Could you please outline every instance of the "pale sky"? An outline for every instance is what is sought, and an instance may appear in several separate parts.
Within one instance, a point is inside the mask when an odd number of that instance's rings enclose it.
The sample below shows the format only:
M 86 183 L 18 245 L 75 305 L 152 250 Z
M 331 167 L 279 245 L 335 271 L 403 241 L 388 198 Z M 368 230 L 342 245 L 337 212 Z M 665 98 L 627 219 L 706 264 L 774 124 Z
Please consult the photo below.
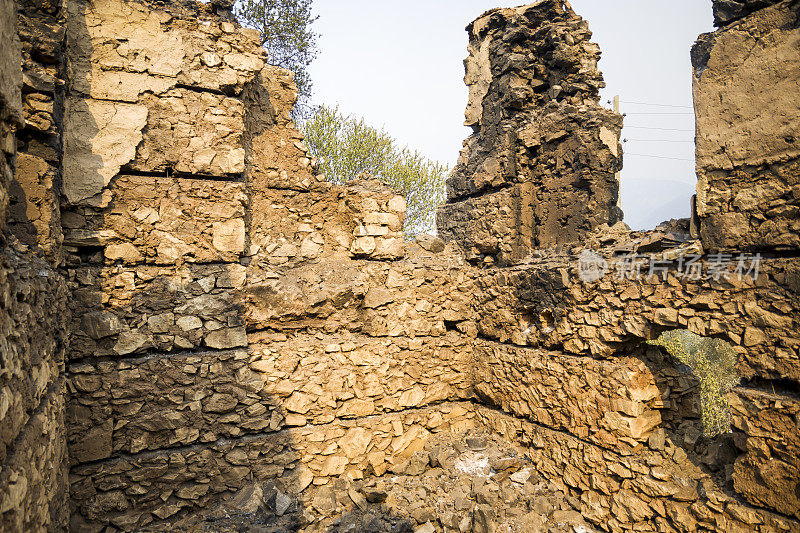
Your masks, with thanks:
M 369 124 L 386 129 L 398 141 L 446 164 L 454 165 L 462 143 L 471 131 L 463 125 L 467 97 L 462 60 L 466 57 L 467 41 L 465 26 L 488 9 L 521 5 L 521 3 L 498 0 L 407 1 L 395 2 L 368 0 L 313 0 L 320 53 L 310 70 L 314 86 L 314 103 L 339 106 L 343 112 L 364 117 Z M 570 0 L 574 10 L 588 21 L 594 38 L 604 51 L 600 66 L 607 84 L 602 100 L 604 104 L 616 94 L 622 95 L 625 116 L 625 167 L 622 178 L 622 204 L 626 222 L 635 229 L 647 229 L 668 218 L 689 216 L 689 199 L 695 188 L 694 155 L 694 119 L 692 111 L 690 49 L 699 34 L 713 30 L 710 0 Z

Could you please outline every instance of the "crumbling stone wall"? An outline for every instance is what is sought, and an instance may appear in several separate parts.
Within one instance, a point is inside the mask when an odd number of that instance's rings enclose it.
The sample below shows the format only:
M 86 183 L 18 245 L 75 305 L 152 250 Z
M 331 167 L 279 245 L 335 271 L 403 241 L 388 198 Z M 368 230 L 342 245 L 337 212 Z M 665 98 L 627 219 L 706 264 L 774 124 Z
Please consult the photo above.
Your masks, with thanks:
M 797 178 L 800 165 L 800 135 L 796 118 L 800 109 L 797 80 L 800 75 L 800 55 L 798 51 L 798 21 L 800 5 L 790 0 L 781 2 L 748 2 L 747 12 L 767 4 L 774 4 L 742 17 L 713 33 L 702 35 L 693 48 L 695 114 L 697 121 L 697 159 L 698 185 L 697 208 L 703 245 L 709 250 L 796 250 L 800 245 L 800 223 L 797 215 L 800 208 L 800 183 Z M 729 2 L 716 2 L 717 10 L 726 9 Z
M 22 77 L 23 125 L 17 130 L 18 152 L 17 169 L 12 183 L 9 225 L 15 236 L 25 244 L 39 247 L 55 265 L 61 261 L 61 231 L 59 201 L 60 160 L 62 129 L 63 74 L 61 70 L 60 59 L 64 30 L 61 2 L 26 0 L 19 2 L 18 28 L 22 46 Z
M 474 426 L 468 368 L 476 329 L 469 303 L 472 276 L 459 255 L 437 255 L 402 240 L 405 199 L 375 182 L 362 181 L 339 187 L 321 180 L 289 115 L 297 93 L 288 72 L 267 65 L 256 35 L 218 16 L 216 5 L 70 2 L 67 9 L 67 72 L 63 165 L 65 206 L 62 219 L 72 311 L 67 441 L 70 453 L 72 525 L 75 530 L 161 528 L 210 509 L 253 483 L 274 480 L 298 500 L 309 485 L 322 486 L 335 477 L 362 478 L 365 472 L 402 471 L 432 433 Z
M 800 518 L 798 431 L 791 425 L 797 405 L 798 381 L 797 340 L 793 340 L 797 313 L 797 260 L 793 256 L 798 244 L 798 159 L 796 123 L 800 52 L 797 47 L 800 4 L 790 1 L 745 2 L 743 8 L 731 10 L 730 2 L 714 2 L 718 24 L 728 24 L 712 34 L 701 35 L 692 52 L 695 75 L 694 91 L 698 130 L 698 200 L 703 246 L 709 249 L 752 249 L 778 256 L 767 264 L 784 264 L 785 275 L 773 275 L 776 284 L 791 291 L 791 299 L 772 302 L 764 313 L 759 304 L 778 292 L 758 295 L 757 305 L 752 302 L 744 308 L 756 311 L 754 326 L 744 331 L 746 347 L 767 343 L 766 353 L 748 348 L 745 361 L 756 351 L 759 363 L 745 365 L 750 387 L 739 389 L 731 400 L 734 424 L 742 437 L 745 453 L 736 460 L 733 476 L 734 486 L 749 502 Z M 780 307 L 791 315 L 780 319 Z M 718 16 L 727 10 L 732 14 L 728 19 Z M 770 337 L 783 327 L 786 333 Z
M 21 123 L 22 116 L 20 88 L 21 84 L 21 71 L 18 65 L 21 60 L 20 45 L 16 29 L 16 3 L 9 1 L 5 1 L 0 5 L 2 9 L 2 24 L 0 28 L 0 38 L 3 45 L 3 52 L 0 56 L 0 126 L 0 141 L 2 145 L 2 157 L 0 157 L 0 229 L 5 233 L 7 221 L 7 212 L 9 201 L 9 189 L 13 180 L 13 175 L 15 166 L 16 146 L 14 135 L 15 128 Z
M 542 0 L 524 7 L 490 10 L 467 27 L 470 41 L 465 80 L 470 90 L 465 124 L 473 128 L 447 186 L 448 203 L 440 210 L 437 220 L 438 233 L 447 241 L 457 242 L 471 261 L 495 261 L 504 265 L 525 257 L 538 248 L 546 248 L 579 240 L 602 223 L 614 224 L 621 217 L 615 173 L 621 169 L 622 151 L 619 139 L 623 118 L 599 106 L 599 89 L 605 85 L 597 66 L 600 48 L 589 40 L 592 36 L 587 24 L 563 0 Z
M 62 279 L 45 258 L 45 250 L 28 246 L 17 238 L 18 226 L 19 179 L 28 169 L 30 144 L 26 143 L 33 122 L 29 84 L 30 41 L 20 43 L 18 32 L 26 38 L 29 19 L 22 15 L 17 25 L 17 3 L 5 0 L 0 5 L 0 145 L 2 149 L 0 160 L 0 337 L 0 463 L 0 527 L 3 531 L 60 530 L 67 524 L 67 483 L 64 408 L 65 395 L 64 362 L 66 335 L 64 318 L 66 295 Z M 58 244 L 51 242 L 46 251 L 55 254 Z M 28 63 L 23 78 L 23 58 Z
M 476 128 L 448 185 L 449 202 L 438 214 L 440 233 L 454 244 L 402 241 L 405 200 L 374 181 L 357 181 L 341 187 L 322 181 L 289 114 L 297 96 L 290 73 L 268 65 L 255 33 L 233 24 L 225 3 L 69 0 L 65 7 L 24 5 L 18 30 L 0 25 L 0 74 L 0 104 L 4 182 L 13 209 L 0 258 L 2 351 L 0 382 L 2 530 L 66 527 L 79 531 L 176 529 L 246 496 L 253 485 L 272 481 L 301 508 L 316 490 L 374 475 L 419 473 L 429 461 L 416 455 L 435 434 L 482 426 L 524 446 L 542 478 L 563 484 L 566 498 L 589 522 L 606 531 L 800 531 L 798 405 L 800 342 L 796 339 L 800 262 L 772 252 L 753 278 L 688 279 L 675 268 L 680 255 L 716 249 L 764 249 L 761 228 L 717 234 L 710 212 L 750 187 L 715 168 L 699 190 L 702 242 L 664 231 L 634 234 L 616 222 L 621 118 L 599 107 L 598 51 L 583 21 L 561 0 L 489 12 L 470 25 L 468 124 Z M 713 439 L 701 436 L 697 379 L 645 341 L 677 327 L 728 340 L 737 350 L 743 385 L 730 394 L 734 434 Z M 730 22 L 702 50 L 710 50 L 703 81 L 730 76 L 715 49 L 742 28 L 754 28 L 776 42 L 789 43 L 792 2 L 717 2 L 716 13 Z M 668 266 L 664 274 L 616 277 L 612 262 L 625 252 L 655 252 Z M 725 141 L 755 155 L 771 137 L 769 112 L 761 108 L 748 141 L 738 129 Z M 781 146 L 769 156 L 774 173 L 759 191 L 785 186 L 792 157 Z M 797 221 L 785 194 L 762 213 L 786 230 Z M 594 282 L 579 276 L 588 250 L 609 268 Z M 698 123 L 698 138 L 711 139 L 721 119 L 710 114 Z M 11 83 L 23 63 L 25 104 Z M 24 60 L 13 56 L 15 31 L 22 35 Z M 705 274 L 717 263 L 711 254 L 697 262 Z M 713 157 L 700 139 L 699 162 Z M 313 512 L 323 516 L 333 510 L 317 501 Z M 489 520 L 485 504 L 475 514 Z
M 666 274 L 649 276 L 645 265 L 638 279 L 619 278 L 612 268 L 597 282 L 587 283 L 579 276 L 580 261 L 564 257 L 508 269 L 490 270 L 476 283 L 475 304 L 479 336 L 488 339 L 476 349 L 475 390 L 485 402 L 515 417 L 516 422 L 501 422 L 505 415 L 484 415 L 504 431 L 543 431 L 553 443 L 567 434 L 589 449 L 615 463 L 628 464 L 626 457 L 645 445 L 655 454 L 665 454 L 661 438 L 666 430 L 670 463 L 677 448 L 685 476 L 631 475 L 632 483 L 657 483 L 661 488 L 631 496 L 631 487 L 610 485 L 599 492 L 592 484 L 603 476 L 596 466 L 566 445 L 535 445 L 534 459 L 552 463 L 554 476 L 569 463 L 576 468 L 567 484 L 598 513 L 597 522 L 602 525 L 613 517 L 621 529 L 640 527 L 660 516 L 677 530 L 693 531 L 697 523 L 711 523 L 721 531 L 729 527 L 752 528 L 761 523 L 765 531 L 777 530 L 780 523 L 795 529 L 800 525 L 779 515 L 797 518 L 798 508 L 794 491 L 797 477 L 796 430 L 791 426 L 797 402 L 798 343 L 794 334 L 800 303 L 796 281 L 797 259 L 764 259 L 759 277 L 689 280 L 676 270 L 677 261 Z M 739 354 L 738 371 L 747 385 L 734 389 L 728 399 L 733 407 L 737 452 L 730 443 L 697 442 L 700 433 L 697 383 L 652 349 L 640 351 L 643 340 L 656 338 L 662 331 L 681 328 L 728 340 Z M 680 518 L 688 508 L 659 513 L 652 497 L 667 498 L 682 485 L 712 484 L 738 510 L 732 487 L 750 503 L 750 511 L 760 517 L 745 520 L 724 504 L 716 511 L 699 511 L 709 505 L 702 491 L 688 501 L 697 501 L 689 521 Z M 714 446 L 727 447 L 728 482 L 711 479 L 719 456 Z M 706 260 L 701 270 L 706 274 L 714 263 Z M 613 262 L 613 243 L 605 251 Z M 663 254 L 677 258 L 680 248 Z
M 791 122 L 796 118 L 795 2 L 771 2 L 747 8 L 753 12 L 701 41 L 694 51 L 712 57 L 696 71 L 695 93 L 698 116 L 698 201 L 702 242 L 691 241 L 688 235 L 659 232 L 633 233 L 621 226 L 603 227 L 558 252 L 506 256 L 510 267 L 485 269 L 476 280 L 473 304 L 477 330 L 473 378 L 480 420 L 510 438 L 523 441 L 546 478 L 565 482 L 585 517 L 605 530 L 694 531 L 698 529 L 758 531 L 800 530 L 796 490 L 798 477 L 796 412 L 800 344 L 795 337 L 799 307 L 796 258 L 775 253 L 761 259 L 758 271 L 735 273 L 741 252 L 790 249 L 798 218 L 792 206 Z M 728 396 L 733 414 L 734 437 L 702 438 L 696 379 L 672 363 L 667 355 L 642 344 L 665 330 L 680 328 L 730 341 L 739 355 L 738 371 L 745 381 Z M 515 242 L 531 222 L 515 217 L 520 205 L 514 192 L 504 189 L 466 199 L 463 212 L 449 204 L 439 213 L 441 234 L 464 244 L 469 258 L 484 259 L 465 235 L 481 225 L 492 226 L 502 237 L 482 243 Z M 491 116 L 496 103 L 482 97 L 488 85 L 469 73 L 480 52 L 473 43 L 467 66 L 467 83 L 472 85 L 468 117 Z M 473 41 L 475 29 L 548 7 L 546 2 L 513 11 L 492 11 L 470 26 Z M 502 181 L 505 167 L 498 165 L 479 180 L 477 172 L 457 183 L 476 191 Z M 738 226 L 713 216 L 727 217 L 737 197 L 748 218 Z M 747 95 L 772 75 L 781 89 L 767 92 L 755 100 Z M 654 254 L 658 269 L 651 276 L 646 258 L 626 264 L 624 254 Z M 760 161 L 731 167 L 728 146 Z M 512 24 L 504 22 L 510 29 L 495 35 L 495 42 L 513 42 L 521 32 Z M 698 253 L 701 276 L 687 276 L 685 260 Z M 586 281 L 582 276 L 588 260 L 599 270 L 599 279 Z M 479 164 L 496 164 L 489 149 L 474 159 Z M 740 115 L 735 102 L 753 106 Z M 511 64 L 514 56 L 498 56 L 494 60 Z M 482 211 L 472 208 L 482 202 L 493 207 Z M 728 255 L 710 254 L 722 248 Z M 708 164 L 718 157 L 719 167 Z
M 756 11 L 780 2 L 783 0 L 715 0 L 712 5 L 714 17 L 714 25 L 720 27 L 733 23 Z

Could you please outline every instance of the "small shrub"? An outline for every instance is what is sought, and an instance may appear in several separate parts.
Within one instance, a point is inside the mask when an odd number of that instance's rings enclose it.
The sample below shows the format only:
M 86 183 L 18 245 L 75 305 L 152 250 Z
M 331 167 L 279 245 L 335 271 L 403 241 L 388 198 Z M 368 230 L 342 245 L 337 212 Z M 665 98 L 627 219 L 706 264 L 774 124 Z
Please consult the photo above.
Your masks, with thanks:
M 730 431 L 730 411 L 725 395 L 734 387 L 739 384 L 740 379 L 736 371 L 737 355 L 732 346 L 723 340 L 703 337 L 686 330 L 672 330 L 664 333 L 657 339 L 647 343 L 664 347 L 668 353 L 690 368 L 693 373 L 701 382 L 700 395 L 704 433 L 708 436 L 715 436 Z

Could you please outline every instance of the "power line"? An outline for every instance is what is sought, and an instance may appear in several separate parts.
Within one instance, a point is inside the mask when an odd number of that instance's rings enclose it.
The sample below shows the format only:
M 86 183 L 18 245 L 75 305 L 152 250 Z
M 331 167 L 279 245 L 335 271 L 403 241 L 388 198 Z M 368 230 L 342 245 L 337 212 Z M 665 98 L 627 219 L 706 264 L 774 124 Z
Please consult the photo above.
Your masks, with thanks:
M 622 115 L 694 115 L 694 112 L 627 112 Z
M 662 131 L 688 132 L 694 133 L 696 130 L 682 129 L 664 128 L 652 127 L 630 126 L 625 125 L 624 128 L 635 129 L 655 130 Z
M 662 142 L 683 143 L 694 143 L 694 140 L 674 140 L 662 139 L 624 139 L 623 142 L 633 141 L 636 142 Z
M 683 161 L 694 162 L 694 160 L 692 159 L 678 158 L 663 156 L 640 154 L 626 152 L 624 155 L 631 156 L 635 156 L 649 158 L 666 159 L 670 160 Z
M 660 107 L 677 108 L 689 109 L 693 109 L 693 106 L 679 105 L 666 104 L 652 103 L 634 102 L 630 101 L 626 101 L 623 103 L 627 104 L 640 105 Z

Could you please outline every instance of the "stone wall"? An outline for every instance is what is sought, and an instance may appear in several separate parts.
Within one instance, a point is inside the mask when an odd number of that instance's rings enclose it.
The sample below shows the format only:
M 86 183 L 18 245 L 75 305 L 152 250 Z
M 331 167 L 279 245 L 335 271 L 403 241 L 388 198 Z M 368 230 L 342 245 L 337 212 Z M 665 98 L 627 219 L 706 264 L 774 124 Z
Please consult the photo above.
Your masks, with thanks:
M 796 423 L 800 361 L 796 336 L 798 309 L 797 258 L 780 252 L 793 249 L 798 217 L 793 205 L 792 126 L 796 117 L 796 2 L 715 2 L 715 12 L 725 28 L 700 40 L 693 52 L 698 123 L 698 200 L 701 241 L 692 241 L 688 233 L 666 226 L 654 232 L 631 232 L 623 226 L 588 225 L 580 240 L 558 250 L 518 253 L 517 243 L 548 226 L 525 211 L 526 199 L 537 187 L 505 184 L 518 172 L 514 158 L 505 155 L 516 137 L 497 134 L 485 145 L 487 121 L 499 106 L 490 87 L 523 59 L 516 54 L 500 54 L 527 33 L 518 24 L 554 7 L 552 3 L 542 2 L 521 9 L 489 12 L 470 26 L 471 54 L 466 64 L 470 98 L 467 122 L 477 127 L 448 186 L 450 203 L 439 212 L 439 232 L 462 245 L 469 259 L 488 267 L 476 277 L 473 303 L 478 340 L 472 374 L 477 401 L 496 410 L 478 409 L 481 419 L 505 436 L 523 441 L 545 478 L 565 482 L 585 518 L 609 531 L 800 530 L 797 497 Z M 666 330 L 687 329 L 701 336 L 726 339 L 738 355 L 738 372 L 744 381 L 728 395 L 733 415 L 733 435 L 711 438 L 701 435 L 699 381 L 668 355 L 643 344 Z M 512 28 L 495 40 L 475 38 L 497 27 Z M 588 108 L 580 110 L 580 118 L 599 125 Z M 487 55 L 498 63 L 480 66 Z M 530 239 L 537 248 L 547 243 Z M 560 21 L 561 10 L 549 19 Z M 591 154 L 605 153 L 595 146 Z
M 539 472 L 546 478 L 563 480 L 569 489 L 571 497 L 580 501 L 581 512 L 586 519 L 606 531 L 674 531 L 688 533 L 703 530 L 733 532 L 758 531 L 762 532 L 799 531 L 798 521 L 781 515 L 750 507 L 720 488 L 720 484 L 693 460 L 689 460 L 682 446 L 670 439 L 654 438 L 632 455 L 621 454 L 538 424 L 480 407 L 478 411 L 480 420 L 501 434 L 524 443 Z
M 795 119 L 800 111 L 797 82 L 800 71 L 797 30 L 800 7 L 795 1 L 787 0 L 756 11 L 714 33 L 702 35 L 693 48 L 695 114 L 697 122 L 698 213 L 703 246 L 709 250 L 797 250 L 800 245 L 798 213 L 800 206 L 800 183 L 797 178 L 800 165 L 800 133 Z M 717 2 L 718 8 L 726 2 Z
M 469 56 L 465 61 L 466 81 L 470 91 L 465 124 L 473 128 L 447 186 L 448 203 L 441 208 L 436 222 L 442 239 L 457 242 L 471 261 L 495 261 L 504 265 L 526 257 L 535 249 L 576 241 L 604 222 L 612 225 L 621 218 L 615 173 L 621 169 L 622 151 L 619 139 L 623 118 L 599 106 L 599 89 L 605 85 L 597 68 L 600 48 L 592 42 L 588 25 L 562 0 L 544 0 L 524 7 L 491 10 L 469 25 Z
M 562 479 L 576 491 L 584 517 L 610 530 L 648 529 L 644 525 L 662 521 L 678 531 L 694 531 L 696 521 L 718 530 L 747 529 L 761 523 L 765 531 L 781 530 L 778 524 L 800 529 L 795 491 L 798 468 L 795 451 L 798 432 L 793 421 L 797 403 L 798 342 L 793 340 L 800 303 L 794 273 L 800 266 L 795 259 L 776 258 L 763 261 L 757 278 L 735 276 L 736 261 L 726 266 L 731 274 L 718 280 L 706 278 L 716 265 L 707 257 L 699 261 L 703 277 L 689 280 L 677 266 L 681 248 L 665 251 L 656 256 L 669 270 L 648 276 L 648 260 L 640 259 L 641 276 L 621 277 L 616 269 L 626 259 L 612 255 L 615 248 L 631 246 L 621 241 L 595 250 L 609 266 L 604 276 L 587 283 L 581 276 L 582 260 L 563 255 L 512 268 L 487 270 L 476 282 L 474 297 L 479 337 L 474 369 L 475 391 L 483 403 L 504 412 L 503 416 L 486 415 L 507 434 L 530 431 L 532 440 L 546 438 L 531 451 L 534 461 L 552 465 L 551 477 L 559 480 L 567 463 L 576 470 Z M 688 329 L 701 335 L 727 339 L 738 354 L 738 372 L 745 382 L 728 395 L 733 414 L 734 439 L 701 437 L 698 381 L 667 356 L 641 343 L 671 329 Z M 626 456 L 637 456 L 644 445 L 655 455 L 665 455 L 664 441 L 675 469 L 690 468 L 695 484 L 702 478 L 708 489 L 726 495 L 723 503 L 707 504 L 703 492 L 679 500 L 691 503 L 690 521 L 682 518 L 685 509 L 665 510 L 651 498 L 672 496 L 679 489 L 672 477 L 647 476 L 647 471 L 665 460 L 636 458 L 642 466 L 631 466 Z M 595 453 L 610 465 L 627 464 L 632 470 L 621 477 L 631 482 L 621 486 L 613 473 L 604 474 L 591 457 Z M 724 509 L 742 496 L 733 515 Z M 580 443 L 577 451 L 561 441 Z M 612 236 L 600 234 L 599 240 L 612 241 Z
M 302 492 L 311 485 L 326 485 L 336 478 L 360 479 L 367 470 L 381 474 L 387 471 L 402 472 L 415 452 L 420 451 L 428 438 L 434 433 L 463 431 L 475 424 L 471 405 L 449 404 L 393 414 L 334 421 L 320 425 L 303 425 L 282 431 L 235 439 L 221 439 L 203 446 L 187 447 L 156 453 L 144 453 L 95 464 L 72 467 L 71 499 L 76 511 L 72 518 L 71 529 L 83 531 L 97 530 L 97 524 L 112 524 L 124 531 L 148 525 L 150 530 L 169 530 L 178 519 L 214 509 L 217 503 L 253 482 L 277 481 L 302 502 Z
M 62 128 L 63 75 L 60 60 L 64 31 L 61 2 L 27 0 L 19 2 L 19 34 L 22 44 L 22 93 L 24 124 L 17 132 L 19 151 L 17 169 L 11 190 L 10 223 L 11 230 L 20 241 L 31 246 L 37 246 L 56 264 L 61 261 L 61 231 L 59 201 L 60 163 Z
M 18 25 L 17 3 L 5 0 L 0 3 L 0 141 L 3 150 L 0 159 L 0 338 L 0 489 L 0 529 L 5 531 L 62 530 L 68 521 L 67 502 L 68 484 L 66 462 L 64 354 L 67 340 L 65 314 L 66 291 L 63 280 L 47 259 L 57 254 L 57 241 L 43 247 L 25 245 L 19 217 L 20 183 L 30 168 L 31 131 L 37 129 L 32 102 L 42 102 L 30 93 L 32 51 L 29 33 L 35 18 L 48 16 L 42 11 L 31 10 L 30 17 L 21 14 Z M 44 193 L 52 195 L 52 190 L 39 189 Z M 40 242 L 33 238 L 29 244 L 36 245 Z
M 253 481 L 280 480 L 300 500 L 305 487 L 326 485 L 332 477 L 400 469 L 433 432 L 472 426 L 470 364 L 476 327 L 468 301 L 473 279 L 461 256 L 431 253 L 402 239 L 405 200 L 376 182 L 360 181 L 337 187 L 317 177 L 301 137 L 288 116 L 297 93 L 287 72 L 267 65 L 255 34 L 218 17 L 215 5 L 181 4 L 159 7 L 137 2 L 90 4 L 70 2 L 67 12 L 67 68 L 70 75 L 65 97 L 64 182 L 65 207 L 62 220 L 72 315 L 67 439 L 71 469 L 72 528 L 97 531 L 110 524 L 122 529 L 158 528 L 210 510 Z
M 737 21 L 756 11 L 780 2 L 783 0 L 713 0 L 713 6 L 714 22 L 715 26 L 722 27 Z
M 2 22 L 0 26 L 0 38 L 3 45 L 3 52 L 0 56 L 0 110 L 0 141 L 2 145 L 2 157 L 0 157 L 0 230 L 6 232 L 7 212 L 9 201 L 9 189 L 11 185 L 16 164 L 16 143 L 14 139 L 14 133 L 17 126 L 21 124 L 22 120 L 21 93 L 21 71 L 18 65 L 21 61 L 20 44 L 17 33 L 16 14 L 16 3 L 9 0 L 5 0 L 0 6 L 2 10 Z
M 758 36 L 753 58 L 790 81 L 794 2 L 716 2 L 717 19 L 726 26 L 695 47 L 701 242 L 675 227 L 635 233 L 616 223 L 621 117 L 599 107 L 599 52 L 584 21 L 562 0 L 487 12 L 469 26 L 467 124 L 475 129 L 448 184 L 448 202 L 437 215 L 446 246 L 430 237 L 409 244 L 402 236 L 406 200 L 376 182 L 361 179 L 340 187 L 322 180 L 289 114 L 298 95 L 289 72 L 268 65 L 256 33 L 236 26 L 225 3 L 68 0 L 67 5 L 23 4 L 17 30 L 0 23 L 0 139 L 3 149 L 0 201 L 12 206 L 0 253 L 2 364 L 0 375 L 0 511 L 3 531 L 70 528 L 76 531 L 179 529 L 240 504 L 252 487 L 274 482 L 311 526 L 320 516 L 319 489 L 342 490 L 358 505 L 346 484 L 371 476 L 417 475 L 436 436 L 482 426 L 522 446 L 543 480 L 565 488 L 563 496 L 586 520 L 605 531 L 800 531 L 798 414 L 800 262 L 781 250 L 793 247 L 791 120 L 776 127 L 774 114 L 796 115 L 786 89 L 752 101 L 753 117 L 739 124 L 711 101 L 721 90 L 735 102 L 743 81 L 764 75 L 735 52 Z M 699 378 L 647 341 L 675 328 L 731 342 L 743 382 L 729 394 L 734 433 L 715 437 L 702 435 Z M 650 275 L 647 258 L 625 263 L 627 254 L 653 254 L 659 269 Z M 445 532 L 462 529 L 460 520 L 432 520 Z M 757 268 L 741 251 L 766 251 Z M 738 230 L 725 217 L 747 221 Z M 12 43 L 19 33 L 23 57 Z
M 581 283 L 578 261 L 564 257 L 553 262 L 497 271 L 486 270 L 485 278 L 478 280 L 476 300 L 479 332 L 484 336 L 504 342 L 563 350 L 568 353 L 600 357 L 613 355 L 669 329 L 688 329 L 699 335 L 723 338 L 732 343 L 739 355 L 739 374 L 747 378 L 800 380 L 800 341 L 796 340 L 797 315 L 800 304 L 800 288 L 797 283 L 798 260 L 781 258 L 761 260 L 758 279 L 733 274 L 739 261 L 726 263 L 730 274 L 717 280 L 707 277 L 716 264 L 707 257 L 695 263 L 703 272 L 701 279 L 691 279 L 677 271 L 678 262 L 659 259 L 668 271 L 650 275 L 648 259 L 639 260 L 640 276 L 636 279 L 620 278 L 618 270 L 611 270 L 594 284 Z M 622 268 L 623 260 L 609 260 L 611 265 Z

